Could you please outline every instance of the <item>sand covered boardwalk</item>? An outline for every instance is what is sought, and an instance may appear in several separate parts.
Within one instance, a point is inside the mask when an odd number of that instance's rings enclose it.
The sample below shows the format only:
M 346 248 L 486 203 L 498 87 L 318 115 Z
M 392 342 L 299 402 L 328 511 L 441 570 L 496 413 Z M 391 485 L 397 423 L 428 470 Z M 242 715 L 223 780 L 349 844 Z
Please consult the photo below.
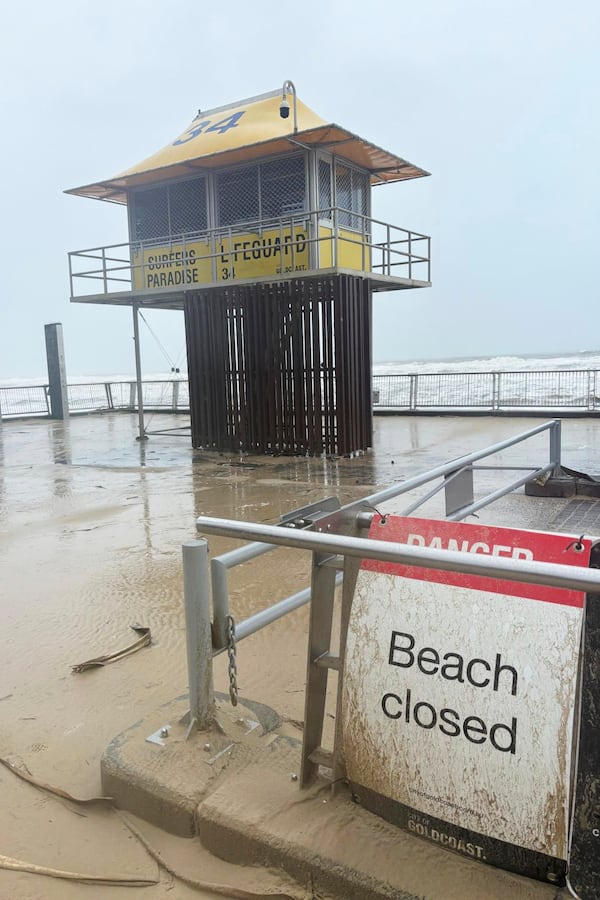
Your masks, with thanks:
M 144 446 L 136 442 L 137 420 L 132 415 L 113 415 L 73 418 L 67 423 L 36 420 L 5 422 L 0 428 L 0 632 L 2 636 L 2 676 L 0 682 L 0 756 L 27 767 L 34 776 L 82 797 L 100 793 L 100 757 L 114 737 L 187 690 L 181 556 L 181 543 L 196 537 L 195 517 L 202 514 L 273 523 L 290 510 L 335 493 L 344 503 L 533 426 L 539 419 L 376 418 L 374 451 L 354 459 L 232 457 L 193 451 L 186 436 L 152 436 Z M 0 897 L 71 899 L 83 897 L 198 897 L 199 892 L 177 881 L 162 871 L 109 809 L 74 810 L 70 804 L 48 796 L 1 768 L 0 854 L 56 868 L 161 880 L 147 888 L 83 886 L 34 875 L 0 870 Z M 303 719 L 307 611 L 305 607 L 244 641 L 239 647 L 240 693 L 271 707 L 288 720 Z M 299 887 L 264 869 L 234 866 L 213 857 L 196 842 L 176 838 L 144 823 L 142 828 L 171 861 L 194 877 L 266 893 L 291 891 L 294 897 L 303 896 Z M 230 585 L 235 615 L 240 619 L 309 583 L 307 554 L 282 550 L 266 561 L 245 565 L 231 574 Z M 486 522 L 524 527 L 553 527 L 570 501 L 526 498 L 521 491 L 479 515 Z M 563 460 L 568 466 L 593 473 L 600 426 L 587 419 L 563 423 Z M 70 666 L 90 657 L 120 649 L 135 638 L 129 626 L 135 622 L 151 627 L 153 645 L 111 666 L 75 675 Z M 547 435 L 503 454 L 504 464 L 539 464 L 547 460 Z M 216 690 L 226 690 L 226 659 L 222 656 L 215 663 Z M 476 483 L 486 487 L 502 483 L 501 475 L 484 471 Z M 172 416 L 159 416 L 153 422 L 157 429 L 182 424 Z M 211 537 L 211 554 L 221 553 L 234 543 Z M 440 516 L 440 498 L 425 506 L 422 515 Z M 481 900 L 465 881 L 461 893 L 443 895 Z M 553 897 L 552 889 L 541 886 L 531 897 Z M 301 736 L 288 721 L 288 735 Z

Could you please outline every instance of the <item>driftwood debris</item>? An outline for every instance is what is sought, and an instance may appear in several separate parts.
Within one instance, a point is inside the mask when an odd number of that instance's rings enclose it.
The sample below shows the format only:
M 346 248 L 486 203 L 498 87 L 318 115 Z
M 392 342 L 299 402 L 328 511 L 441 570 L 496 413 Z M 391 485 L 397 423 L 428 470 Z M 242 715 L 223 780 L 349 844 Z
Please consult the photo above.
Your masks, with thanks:
M 73 872 L 40 865 L 0 854 L 0 868 L 9 870 L 25 872 L 62 879 L 95 884 L 115 885 L 130 887 L 144 887 L 158 884 L 160 879 L 144 879 L 118 875 L 112 876 L 105 876 Z
M 292 894 L 281 892 L 259 892 L 189 877 L 169 863 L 124 813 L 113 807 L 114 811 L 155 862 L 172 876 L 196 890 L 205 891 L 234 900 L 297 900 Z M 56 869 L 0 854 L 0 869 L 6 869 L 25 872 L 57 878 L 82 882 L 129 887 L 144 887 L 158 884 L 161 879 L 145 879 L 122 875 L 95 875 Z M 94 797 L 86 799 L 77 798 L 61 788 L 43 782 L 1 757 L 0 763 L 17 776 L 31 784 L 58 797 L 83 805 L 104 802 L 112 804 L 112 798 L 104 797 Z
M 72 666 L 72 673 L 80 673 L 93 668 L 103 667 L 109 664 L 120 660 L 151 644 L 151 633 L 150 628 L 135 624 L 130 626 L 140 637 L 130 645 L 122 649 L 111 654 L 104 655 L 93 658 Z
M 78 798 L 59 788 L 38 780 L 22 768 L 19 767 L 4 758 L 0 757 L 0 764 L 4 766 L 20 778 L 38 788 L 61 798 L 79 805 L 88 805 L 102 803 L 112 805 L 113 798 L 101 796 L 88 798 Z

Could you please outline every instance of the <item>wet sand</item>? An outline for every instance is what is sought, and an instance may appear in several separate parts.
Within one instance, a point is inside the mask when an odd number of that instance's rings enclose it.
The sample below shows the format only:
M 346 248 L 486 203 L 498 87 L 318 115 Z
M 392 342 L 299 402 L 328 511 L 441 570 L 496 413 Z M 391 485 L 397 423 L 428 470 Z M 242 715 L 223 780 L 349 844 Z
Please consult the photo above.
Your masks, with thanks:
M 195 516 L 207 514 L 273 523 L 290 510 L 335 493 L 344 503 L 537 424 L 539 419 L 376 418 L 374 451 L 354 459 L 322 460 L 231 456 L 192 451 L 188 436 L 152 434 L 147 444 L 136 442 L 137 418 L 115 415 L 74 418 L 67 423 L 40 421 L 5 422 L 0 428 L 0 633 L 3 637 L 0 688 L 0 756 L 26 766 L 34 776 L 82 797 L 100 793 L 100 756 L 115 735 L 187 689 L 180 544 L 196 536 Z M 62 869 L 157 878 L 157 866 L 111 811 L 98 809 L 75 810 L 71 804 L 52 798 L 0 768 L 0 854 Z M 303 719 L 307 608 L 302 609 L 239 644 L 240 693 L 269 705 L 291 719 Z M 308 555 L 281 550 L 230 573 L 233 612 L 238 620 L 309 583 Z M 175 883 L 162 871 L 160 884 L 145 888 L 91 886 L 0 870 L 0 898 L 12 898 L 153 897 L 215 896 Z M 178 840 L 142 822 L 143 830 L 174 864 L 194 877 L 260 891 L 284 890 L 279 874 L 228 865 L 204 852 L 197 841 Z M 543 527 L 561 501 L 533 501 L 518 494 L 484 514 L 488 522 Z M 589 419 L 563 423 L 564 463 L 593 474 L 598 426 Z M 118 663 L 76 676 L 70 666 L 88 658 L 120 649 L 136 637 L 129 627 L 135 621 L 152 628 L 152 646 Z M 528 446 L 502 453 L 503 464 L 541 464 L 547 460 L 548 436 L 542 435 Z M 162 415 L 150 420 L 150 430 L 181 426 L 181 418 Z M 226 690 L 226 659 L 221 655 L 215 665 L 216 689 Z M 502 482 L 497 473 L 480 472 L 479 485 L 489 487 Z M 210 538 L 211 555 L 234 546 L 232 541 Z M 424 507 L 423 515 L 441 516 L 439 496 Z M 399 512 L 408 501 L 395 501 Z

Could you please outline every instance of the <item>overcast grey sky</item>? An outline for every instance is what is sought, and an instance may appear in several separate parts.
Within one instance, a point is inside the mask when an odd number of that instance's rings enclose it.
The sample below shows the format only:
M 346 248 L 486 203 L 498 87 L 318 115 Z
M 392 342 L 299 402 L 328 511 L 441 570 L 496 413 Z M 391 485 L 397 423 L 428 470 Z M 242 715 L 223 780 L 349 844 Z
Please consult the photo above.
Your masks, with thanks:
M 8 4 L 2 15 L 3 188 L 0 378 L 45 375 L 44 322 L 62 321 L 69 375 L 133 372 L 131 311 L 69 303 L 67 251 L 127 240 L 125 208 L 62 194 L 64 189 L 112 176 L 169 143 L 188 125 L 198 107 L 209 108 L 280 87 L 285 77 L 295 81 L 299 97 L 327 121 L 334 121 L 430 171 L 433 177 L 373 189 L 374 216 L 433 236 L 432 289 L 375 296 L 374 359 L 380 360 L 599 349 L 598 317 L 600 5 L 597 0 L 421 0 L 417 4 L 403 0 L 305 0 L 301 3 L 207 3 L 200 0 L 104 0 L 96 5 L 62 0 Z M 180 362 L 184 342 L 182 314 L 165 311 L 146 316 L 167 354 L 143 327 L 143 371 L 166 371 L 169 360 Z

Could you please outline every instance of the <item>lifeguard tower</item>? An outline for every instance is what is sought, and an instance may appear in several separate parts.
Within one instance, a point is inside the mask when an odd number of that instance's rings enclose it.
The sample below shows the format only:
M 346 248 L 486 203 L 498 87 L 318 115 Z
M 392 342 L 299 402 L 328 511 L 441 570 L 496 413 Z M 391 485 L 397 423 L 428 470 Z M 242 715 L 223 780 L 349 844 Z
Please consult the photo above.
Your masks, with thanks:
M 193 446 L 219 450 L 320 455 L 347 454 L 368 449 L 372 441 L 372 292 L 427 287 L 430 283 L 430 237 L 377 220 L 371 213 L 371 186 L 424 176 L 429 173 L 339 126 L 324 121 L 298 99 L 292 82 L 286 81 L 282 89 L 197 114 L 189 127 L 168 146 L 114 178 L 72 189 L 68 193 L 124 204 L 128 211 L 129 242 L 70 253 L 71 301 L 132 306 L 137 338 L 137 310 L 145 307 L 184 310 L 185 318 Z

